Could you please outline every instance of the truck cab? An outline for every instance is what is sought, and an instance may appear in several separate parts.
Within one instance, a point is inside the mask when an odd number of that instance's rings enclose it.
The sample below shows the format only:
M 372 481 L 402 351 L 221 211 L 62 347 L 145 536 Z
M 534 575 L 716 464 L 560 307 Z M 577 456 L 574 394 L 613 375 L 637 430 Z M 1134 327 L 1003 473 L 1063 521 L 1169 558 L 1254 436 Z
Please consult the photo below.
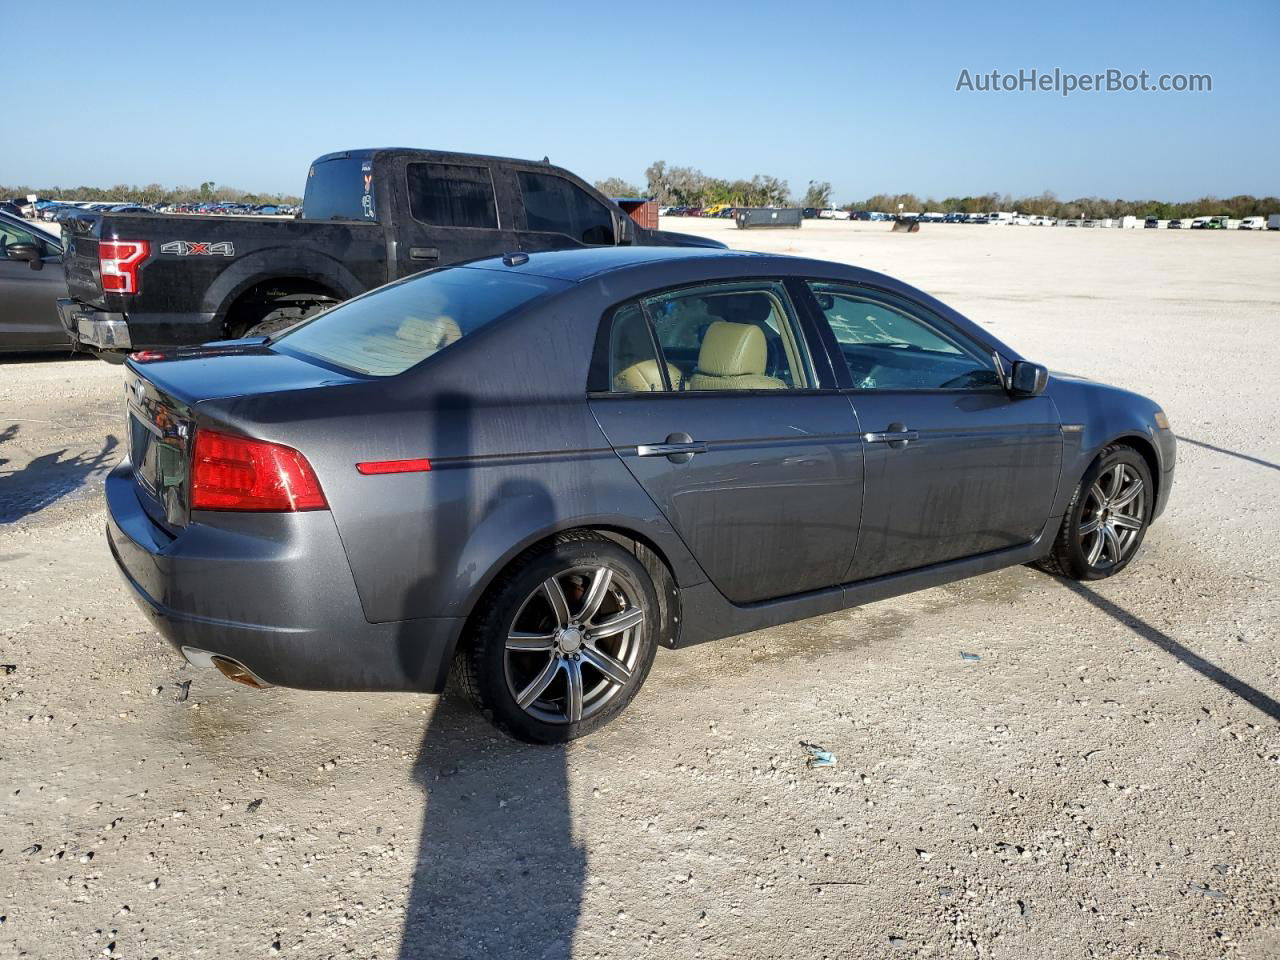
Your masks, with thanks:
M 346 150 L 321 156 L 309 166 L 302 208 L 296 218 L 78 212 L 63 220 L 69 296 L 58 301 L 59 315 L 71 338 L 114 361 L 133 349 L 157 349 L 278 332 L 327 307 L 381 285 L 422 270 L 508 253 L 613 245 L 724 246 L 715 240 L 649 229 L 632 220 L 620 207 L 569 171 L 541 161 L 405 148 Z

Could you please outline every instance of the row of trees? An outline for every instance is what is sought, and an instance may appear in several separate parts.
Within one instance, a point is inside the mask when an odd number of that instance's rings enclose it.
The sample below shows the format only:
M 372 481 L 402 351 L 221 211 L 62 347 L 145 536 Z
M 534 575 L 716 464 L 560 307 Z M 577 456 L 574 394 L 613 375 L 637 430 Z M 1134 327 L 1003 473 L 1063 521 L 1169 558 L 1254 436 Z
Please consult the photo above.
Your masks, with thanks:
M 982 213 L 999 210 L 1066 219 L 1118 218 L 1127 215 L 1168 219 L 1215 215 L 1226 215 L 1231 217 L 1264 216 L 1280 211 L 1280 198 L 1239 195 L 1228 198 L 1208 196 L 1189 202 L 1170 202 L 1154 200 L 1132 200 L 1086 197 L 1063 201 L 1049 190 L 1035 196 L 1015 197 L 1007 193 L 937 199 L 929 197 L 923 199 L 914 194 L 877 194 L 859 203 L 847 205 L 847 209 L 870 210 L 896 213 L 900 203 L 906 212 L 944 212 Z
M 1015 197 L 1007 192 L 939 199 L 912 194 L 877 194 L 860 202 L 845 204 L 845 209 L 897 212 L 899 203 L 906 212 L 943 212 L 984 213 L 998 210 L 1069 219 L 1119 217 L 1129 215 L 1167 219 L 1205 215 L 1225 215 L 1237 218 L 1280 212 L 1280 198 L 1239 195 L 1229 198 L 1206 196 L 1194 201 L 1178 203 L 1154 200 L 1132 200 L 1086 197 L 1063 201 L 1049 190 L 1035 196 Z M 792 199 L 786 180 L 759 174 L 748 180 L 727 180 L 709 176 L 694 167 L 668 166 L 665 161 L 656 161 L 647 168 L 644 188 L 617 177 L 598 181 L 595 186 L 608 196 L 649 196 L 663 205 L 703 206 L 719 203 L 741 206 L 793 205 L 828 209 L 832 204 L 832 185 L 825 181 L 809 181 L 805 194 Z
M 0 185 L 0 198 L 22 198 L 30 194 L 45 198 L 85 202 L 96 201 L 108 201 L 131 202 L 140 204 L 222 202 L 296 204 L 301 202 L 300 197 L 284 194 L 254 193 L 208 181 L 196 187 L 182 186 L 170 188 L 154 183 L 143 186 L 120 184 L 107 188 L 86 186 L 70 187 L 55 186 L 35 188 L 23 185 L 17 186 Z

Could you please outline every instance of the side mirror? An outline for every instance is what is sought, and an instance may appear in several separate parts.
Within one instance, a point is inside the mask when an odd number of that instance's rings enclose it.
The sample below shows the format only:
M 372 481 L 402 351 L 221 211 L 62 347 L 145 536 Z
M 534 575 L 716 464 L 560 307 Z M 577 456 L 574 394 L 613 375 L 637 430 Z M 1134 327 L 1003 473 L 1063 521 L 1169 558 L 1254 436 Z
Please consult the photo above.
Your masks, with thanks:
M 32 270 L 42 270 L 44 251 L 38 244 L 30 242 L 9 243 L 5 248 L 5 252 L 8 259 L 16 261 L 28 261 Z
M 624 213 L 619 216 L 615 215 L 616 219 L 616 245 L 624 246 L 634 244 L 636 235 L 635 222 L 629 215 Z
M 1009 380 L 1009 392 L 1014 395 L 1031 397 L 1038 396 L 1044 392 L 1048 383 L 1048 370 L 1042 365 L 1025 361 L 1014 361 Z

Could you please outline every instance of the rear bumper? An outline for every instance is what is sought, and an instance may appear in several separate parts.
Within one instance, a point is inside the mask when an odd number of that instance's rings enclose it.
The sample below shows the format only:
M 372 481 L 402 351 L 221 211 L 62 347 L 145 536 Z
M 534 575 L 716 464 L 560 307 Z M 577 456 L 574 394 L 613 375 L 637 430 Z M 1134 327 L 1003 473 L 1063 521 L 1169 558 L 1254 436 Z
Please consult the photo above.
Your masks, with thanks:
M 103 311 L 68 298 L 60 298 L 56 301 L 59 317 L 63 327 L 74 342 L 81 343 L 100 349 L 131 349 L 132 345 L 128 325 L 124 314 Z
M 57 299 L 57 308 L 62 325 L 73 341 L 101 350 L 131 350 L 193 345 L 223 339 L 223 326 L 214 313 L 158 313 L 146 312 L 130 315 L 124 313 L 107 311 L 72 298 Z
M 136 495 L 131 465 L 126 459 L 107 476 L 107 538 L 114 558 L 138 605 L 156 628 L 175 648 L 192 647 L 238 661 L 267 683 L 314 690 L 388 690 L 441 692 L 463 621 L 453 618 L 427 618 L 372 624 L 364 618 L 349 565 L 330 512 L 322 511 L 285 514 L 220 514 L 218 527 L 201 524 L 196 513 L 191 524 L 174 539 L 150 519 Z

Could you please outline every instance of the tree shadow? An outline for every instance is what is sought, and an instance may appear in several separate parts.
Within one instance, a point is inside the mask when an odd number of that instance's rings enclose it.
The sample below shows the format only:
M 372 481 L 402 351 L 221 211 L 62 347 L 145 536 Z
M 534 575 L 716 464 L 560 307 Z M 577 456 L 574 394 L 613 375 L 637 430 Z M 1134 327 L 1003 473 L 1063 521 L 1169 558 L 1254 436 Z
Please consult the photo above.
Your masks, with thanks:
M 1275 720 L 1280 721 L 1280 703 L 1270 696 L 1222 669 L 1140 618 L 1135 616 L 1113 602 L 1101 596 L 1080 582 L 1054 576 L 1059 583 L 1138 635 L 1229 692 L 1255 707 Z
M 1280 464 L 1273 463 L 1254 456 L 1237 452 L 1180 435 L 1176 435 L 1176 440 L 1229 456 L 1275 470 L 1280 470 Z
M 115 435 L 108 435 L 101 450 L 91 455 L 80 453 L 65 458 L 66 448 L 36 457 L 20 469 L 12 470 L 1 469 L 12 461 L 0 456 L 0 523 L 13 523 L 48 506 L 78 489 L 90 479 L 108 470 L 114 463 L 114 452 L 119 443 Z M 20 430 L 17 424 L 12 424 L 0 432 L 0 443 L 14 439 Z
M 585 850 L 573 838 L 564 746 L 529 747 L 498 732 L 452 689 L 437 702 L 423 736 L 412 774 L 424 791 L 425 807 L 414 871 L 407 897 L 399 958 L 405 960 L 506 957 L 569 960 L 580 911 L 586 872 Z M 458 563 L 448 545 L 465 542 L 465 533 L 502 503 L 527 501 L 542 510 L 552 502 L 546 487 L 534 479 L 507 480 L 482 499 L 477 493 L 476 467 L 444 468 L 430 475 L 437 507 L 431 511 L 434 552 L 432 589 L 440 589 L 441 576 Z M 468 452 L 474 401 L 463 394 L 449 394 L 435 401 L 432 451 L 458 456 Z M 408 675 L 420 675 L 423 657 L 411 634 L 399 639 L 400 658 Z M 406 594 L 406 605 L 428 588 L 426 576 Z

